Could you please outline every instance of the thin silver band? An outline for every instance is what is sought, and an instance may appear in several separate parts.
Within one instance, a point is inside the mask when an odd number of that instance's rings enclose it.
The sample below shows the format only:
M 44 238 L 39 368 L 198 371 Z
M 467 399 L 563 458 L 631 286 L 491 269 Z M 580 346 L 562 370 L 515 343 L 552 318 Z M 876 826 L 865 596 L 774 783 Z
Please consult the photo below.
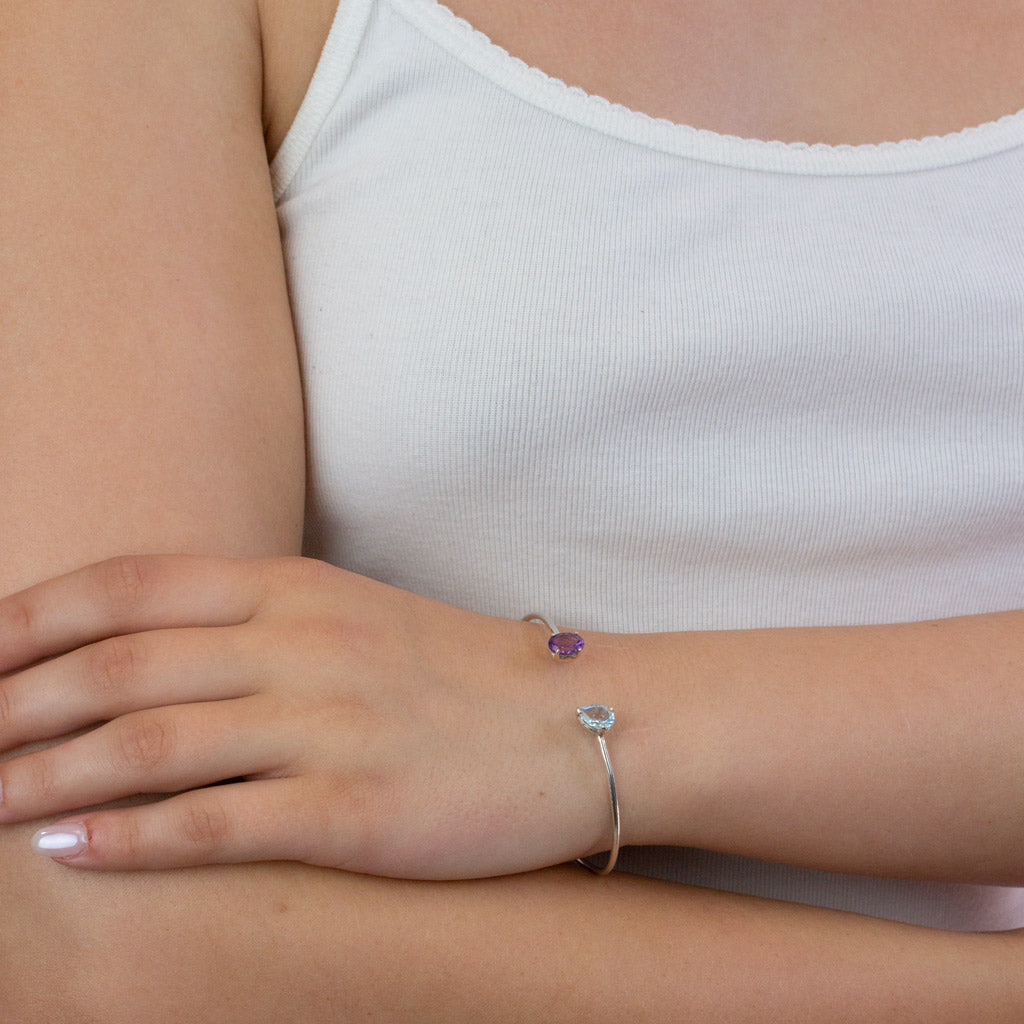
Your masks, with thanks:
M 523 617 L 522 621 L 527 622 L 538 622 L 544 625 L 552 635 L 556 635 L 559 631 L 555 629 L 547 618 L 539 614 L 532 613 Z
M 609 790 L 612 830 L 613 838 L 607 861 L 603 867 L 596 867 L 583 858 L 578 858 L 576 862 L 598 875 L 607 875 L 613 870 L 618 856 L 620 840 L 620 827 L 619 808 L 615 778 L 610 759 L 604 734 L 595 734 L 600 746 L 607 775 Z
M 594 734 L 598 740 L 607 776 L 612 830 L 612 844 L 605 864 L 601 867 L 596 867 L 585 858 L 577 858 L 576 862 L 597 875 L 607 875 L 613 870 L 618 857 L 620 842 L 620 818 L 618 798 L 615 778 L 604 734 L 614 723 L 614 712 L 605 705 L 589 705 L 577 709 L 577 716 L 586 729 Z M 578 642 L 578 649 L 570 647 L 568 657 L 574 657 L 583 646 L 583 641 L 578 634 L 563 634 L 544 616 L 535 612 L 523 617 L 523 621 L 535 621 L 544 625 L 554 637 L 571 636 Z M 590 718 L 586 713 L 598 711 L 600 716 L 596 721 Z

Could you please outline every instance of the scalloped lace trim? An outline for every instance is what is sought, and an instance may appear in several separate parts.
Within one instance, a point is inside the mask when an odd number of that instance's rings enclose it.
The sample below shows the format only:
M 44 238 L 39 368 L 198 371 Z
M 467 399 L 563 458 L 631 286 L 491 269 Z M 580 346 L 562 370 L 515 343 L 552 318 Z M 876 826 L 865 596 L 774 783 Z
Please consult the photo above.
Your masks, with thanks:
M 567 83 L 513 55 L 438 0 L 388 0 L 401 15 L 421 28 L 433 29 L 429 35 L 466 63 L 498 73 L 499 84 L 514 88 L 516 79 L 537 87 L 517 90 L 534 102 L 544 92 L 563 116 L 591 123 L 588 112 L 605 121 L 613 117 L 621 127 L 631 122 L 644 138 L 638 140 L 636 131 L 627 133 L 633 141 L 643 141 L 664 149 L 650 135 L 673 136 L 678 140 L 687 139 L 710 151 L 702 154 L 683 144 L 694 155 L 725 156 L 727 149 L 753 157 L 758 153 L 795 158 L 799 163 L 812 154 L 830 161 L 852 154 L 867 168 L 871 158 L 911 153 L 931 156 L 927 161 L 897 168 L 887 159 L 882 170 L 939 166 L 984 156 L 1024 143 L 1024 108 L 996 119 L 943 134 L 874 143 L 839 144 L 798 142 L 742 137 L 697 127 L 644 113 Z M 721 161 L 752 166 L 751 160 Z M 935 159 L 941 148 L 949 159 Z M 807 170 L 804 165 L 793 169 Z

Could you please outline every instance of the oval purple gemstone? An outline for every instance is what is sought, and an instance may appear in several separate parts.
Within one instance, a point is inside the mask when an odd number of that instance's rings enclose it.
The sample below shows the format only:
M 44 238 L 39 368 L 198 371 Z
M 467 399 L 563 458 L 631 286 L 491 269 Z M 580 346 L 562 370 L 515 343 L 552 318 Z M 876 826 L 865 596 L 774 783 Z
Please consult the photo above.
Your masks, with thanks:
M 572 632 L 562 632 L 552 635 L 548 641 L 548 646 L 553 655 L 561 659 L 575 658 L 584 647 L 584 640 L 579 634 Z

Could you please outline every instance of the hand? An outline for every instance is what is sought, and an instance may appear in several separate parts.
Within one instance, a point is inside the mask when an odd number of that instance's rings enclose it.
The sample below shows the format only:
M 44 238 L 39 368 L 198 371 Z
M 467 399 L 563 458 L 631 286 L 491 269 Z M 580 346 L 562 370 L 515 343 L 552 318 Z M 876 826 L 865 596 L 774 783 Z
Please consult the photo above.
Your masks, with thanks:
M 0 824 L 31 820 L 138 794 L 179 794 L 147 805 L 79 813 L 47 830 L 83 840 L 50 854 L 77 868 L 126 869 L 283 859 L 397 877 L 447 879 L 505 874 L 563 862 L 607 847 L 607 796 L 596 743 L 575 721 L 576 705 L 605 699 L 584 670 L 589 656 L 561 664 L 549 658 L 543 626 L 468 613 L 309 559 L 229 559 L 171 555 L 118 558 L 58 577 L 0 601 L 0 751 L 92 726 L 87 733 L 0 764 Z

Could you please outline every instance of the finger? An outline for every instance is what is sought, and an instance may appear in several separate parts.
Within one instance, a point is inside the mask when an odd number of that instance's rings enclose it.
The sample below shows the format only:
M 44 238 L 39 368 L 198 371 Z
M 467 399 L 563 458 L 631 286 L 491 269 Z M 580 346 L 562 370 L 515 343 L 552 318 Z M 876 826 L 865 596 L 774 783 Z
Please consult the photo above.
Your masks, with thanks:
M 177 555 L 147 555 L 112 558 L 41 583 L 0 600 L 0 674 L 110 636 L 163 628 L 228 625 L 243 623 L 255 614 L 260 596 L 259 578 L 264 560 Z
M 91 732 L 48 749 L 21 756 L 0 765 L 0 821 L 11 823 L 60 813 L 134 795 L 176 792 L 250 774 L 284 774 L 293 759 L 279 728 L 267 728 L 274 718 L 265 705 L 266 698 L 254 697 L 138 712 L 121 717 Z
M 239 626 L 151 631 L 110 638 L 84 647 L 0 680 L 0 751 L 23 744 L 65 735 L 75 730 L 133 712 L 163 706 L 247 696 L 253 693 L 259 665 Z
M 206 864 L 303 859 L 309 844 L 308 837 L 295 829 L 283 829 L 281 823 L 295 818 L 295 808 L 304 803 L 297 794 L 305 788 L 295 779 L 273 779 L 230 784 L 186 793 L 150 805 L 82 814 L 39 830 L 33 838 L 33 848 L 70 866 L 100 870 L 168 869 Z

